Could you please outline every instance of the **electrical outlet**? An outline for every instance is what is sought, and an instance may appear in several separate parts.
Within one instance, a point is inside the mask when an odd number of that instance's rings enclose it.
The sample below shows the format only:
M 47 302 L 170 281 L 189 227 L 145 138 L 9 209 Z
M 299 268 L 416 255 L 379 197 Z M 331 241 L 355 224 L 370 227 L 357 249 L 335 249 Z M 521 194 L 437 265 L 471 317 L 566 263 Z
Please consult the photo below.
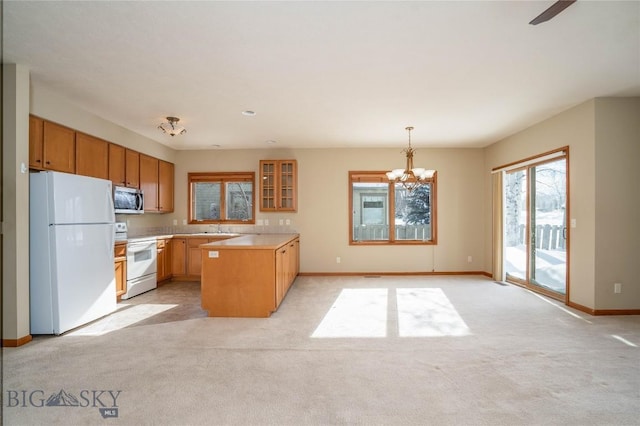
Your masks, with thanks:
M 187 220 L 185 219 L 182 220 L 182 225 L 187 225 Z
M 618 294 L 621 293 L 622 293 L 622 283 L 614 283 L 614 293 Z
M 470 263 L 472 263 L 473 259 L 472 256 L 469 255 L 467 258 L 467 262 Z
M 264 221 L 261 219 L 257 219 L 257 221 L 256 225 L 259 226 L 263 226 Z
M 291 225 L 291 221 L 290 219 L 286 219 L 285 222 L 285 223 L 287 226 Z
M 279 219 L 279 225 L 282 226 L 284 225 L 284 221 L 283 219 Z
M 269 226 L 269 221 L 268 219 L 264 219 L 264 226 Z
M 178 221 L 177 219 L 173 219 L 172 223 L 173 223 L 174 226 L 177 226 L 178 225 Z
M 336 263 L 340 264 L 341 262 L 341 257 L 337 256 L 339 257 L 336 257 Z

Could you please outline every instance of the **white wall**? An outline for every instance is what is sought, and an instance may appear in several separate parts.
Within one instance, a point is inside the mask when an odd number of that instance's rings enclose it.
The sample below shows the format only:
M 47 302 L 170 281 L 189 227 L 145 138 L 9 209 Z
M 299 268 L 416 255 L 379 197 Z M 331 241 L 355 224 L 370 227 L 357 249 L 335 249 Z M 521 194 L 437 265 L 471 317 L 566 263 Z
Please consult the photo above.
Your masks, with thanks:
M 483 152 L 479 149 L 418 149 L 415 158 L 416 166 L 438 169 L 438 244 L 434 246 L 349 246 L 349 192 L 348 171 L 353 170 L 386 170 L 403 166 L 406 159 L 399 149 L 350 149 L 240 150 L 179 151 L 176 156 L 176 181 L 175 218 L 181 223 L 187 216 L 187 173 L 201 171 L 255 171 L 258 177 L 259 159 L 296 159 L 298 163 L 298 212 L 285 214 L 256 212 L 257 219 L 268 219 L 271 224 L 277 224 L 280 218 L 291 220 L 293 229 L 301 234 L 301 271 L 309 273 L 324 272 L 419 272 L 482 271 L 484 266 L 483 167 Z M 472 256 L 473 262 L 467 263 L 467 256 Z M 336 256 L 341 257 L 341 264 L 336 263 Z
M 596 139 L 595 162 L 595 190 L 596 196 L 595 213 L 596 217 L 595 240 L 596 244 L 595 267 L 596 305 L 598 309 L 640 309 L 640 269 L 638 262 L 640 255 L 640 178 L 640 98 L 598 98 L 595 103 L 595 131 Z M 623 284 L 623 291 L 619 294 L 613 293 L 613 286 L 615 282 Z
M 3 258 L 2 279 L 3 285 L 2 338 L 9 340 L 18 340 L 30 334 L 29 313 L 29 184 L 28 173 L 22 173 L 20 167 L 23 162 L 28 167 L 29 133 L 29 113 L 38 116 L 167 161 L 174 162 L 175 150 L 132 132 L 94 115 L 74 105 L 63 97 L 45 89 L 31 86 L 28 68 L 21 65 L 3 64 L 3 166 Z M 162 215 L 150 215 L 134 219 L 139 226 L 150 226 L 167 223 L 167 218 Z
M 187 218 L 187 173 L 198 171 L 255 171 L 258 177 L 259 159 L 298 159 L 298 213 L 257 213 L 257 219 L 269 219 L 273 226 L 280 218 L 292 220 L 291 228 L 275 228 L 276 232 L 294 230 L 301 234 L 301 271 L 306 273 L 491 271 L 491 202 L 490 169 L 563 146 L 570 145 L 570 217 L 577 220 L 577 228 L 571 230 L 570 266 L 571 302 L 598 309 L 635 309 L 639 308 L 637 275 L 633 262 L 610 258 L 605 245 L 595 246 L 601 236 L 610 244 L 618 244 L 630 258 L 638 249 L 637 242 L 626 235 L 638 235 L 638 226 L 628 212 L 637 212 L 637 200 L 622 193 L 610 194 L 610 186 L 622 187 L 619 183 L 639 181 L 636 169 L 627 174 L 630 159 L 638 159 L 637 99 L 629 105 L 612 100 L 591 100 L 483 149 L 419 149 L 415 158 L 416 166 L 438 169 L 438 244 L 434 246 L 349 246 L 348 170 L 386 170 L 404 165 L 404 156 L 399 149 L 296 149 L 177 151 L 122 128 L 75 106 L 63 98 L 43 88 L 32 88 L 29 102 L 29 90 L 24 88 L 26 71 L 18 67 L 17 83 L 20 88 L 12 109 L 17 115 L 8 121 L 15 122 L 15 146 L 8 146 L 5 133 L 4 164 L 5 192 L 16 190 L 26 198 L 24 179 L 15 172 L 16 158 L 28 163 L 28 112 L 42 117 L 141 152 L 175 163 L 175 213 L 119 217 L 129 220 L 134 228 L 171 226 L 173 218 L 180 223 Z M 3 279 L 17 273 L 16 286 L 5 290 L 5 338 L 18 338 L 25 335 L 24 317 L 28 319 L 28 263 L 8 259 L 5 245 L 5 267 Z M 16 223 L 15 245 L 7 248 L 22 253 L 28 250 L 28 228 L 23 222 Z M 27 211 L 28 198 L 12 199 L 10 193 L 3 199 L 5 211 Z M 622 203 L 624 212 L 599 208 L 596 202 L 596 191 L 599 199 Z M 610 295 L 611 281 L 624 283 L 624 297 Z M 620 221 L 617 230 L 603 234 L 602 225 L 613 218 Z M 15 317 L 13 322 L 6 322 L 7 315 Z M 336 256 L 341 256 L 341 264 L 336 264 Z
M 29 335 L 29 198 L 29 176 L 20 169 L 22 165 L 28 166 L 29 104 L 29 69 L 23 66 L 6 63 L 3 67 L 2 114 L 2 136 L 3 140 L 2 173 L 3 236 L 2 301 L 3 305 L 2 338 L 8 340 L 18 340 Z
M 108 141 L 166 161 L 174 162 L 175 150 L 169 147 L 126 129 L 73 104 L 65 98 L 43 87 L 33 84 L 31 88 L 30 112 L 37 116 Z
M 419 149 L 416 155 L 416 165 L 438 169 L 438 244 L 434 246 L 408 246 L 382 247 L 349 245 L 348 170 L 386 170 L 404 165 L 405 160 L 400 148 L 390 149 L 240 150 L 176 151 L 132 133 L 76 107 L 61 97 L 45 89 L 35 87 L 31 99 L 31 113 L 142 152 L 176 163 L 175 214 L 147 214 L 140 216 L 118 216 L 118 220 L 128 220 L 133 233 L 142 228 L 171 226 L 175 218 L 180 225 L 187 216 L 187 173 L 194 171 L 255 171 L 257 176 L 259 159 L 276 158 L 294 158 L 298 160 L 299 210 L 296 214 L 257 213 L 257 217 L 269 219 L 273 225 L 281 218 L 293 221 L 291 229 L 302 233 L 301 268 L 303 272 L 421 272 L 482 271 L 484 266 L 483 193 L 482 188 L 483 154 L 481 149 Z M 264 231 L 285 231 L 289 229 L 272 227 Z M 341 264 L 336 263 L 336 256 L 341 256 Z M 466 262 L 469 255 L 474 261 Z
M 605 98 L 588 101 L 485 148 L 485 214 L 488 219 L 485 237 L 485 269 L 490 268 L 492 260 L 490 227 L 491 197 L 490 172 L 492 168 L 565 146 L 569 146 L 570 218 L 576 220 L 576 228 L 570 228 L 569 274 L 570 284 L 569 301 L 585 307 L 598 310 L 640 309 L 640 286 L 638 282 L 638 258 L 640 227 L 637 220 L 640 205 L 634 183 L 640 181 L 637 164 L 640 154 L 640 98 Z M 625 287 L 622 295 L 613 295 L 613 282 L 622 282 Z

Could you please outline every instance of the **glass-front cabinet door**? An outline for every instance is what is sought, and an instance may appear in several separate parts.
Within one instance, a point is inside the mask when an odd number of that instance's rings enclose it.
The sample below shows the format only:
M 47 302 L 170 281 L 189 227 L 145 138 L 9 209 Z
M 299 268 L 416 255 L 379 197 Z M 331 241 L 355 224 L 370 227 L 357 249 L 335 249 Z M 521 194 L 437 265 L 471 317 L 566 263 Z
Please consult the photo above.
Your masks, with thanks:
M 274 161 L 260 161 L 260 211 L 275 211 L 276 209 L 275 187 L 276 183 L 276 171 L 275 169 L 276 165 Z
M 293 212 L 297 211 L 297 164 L 296 160 L 260 160 L 260 211 L 286 211 Z

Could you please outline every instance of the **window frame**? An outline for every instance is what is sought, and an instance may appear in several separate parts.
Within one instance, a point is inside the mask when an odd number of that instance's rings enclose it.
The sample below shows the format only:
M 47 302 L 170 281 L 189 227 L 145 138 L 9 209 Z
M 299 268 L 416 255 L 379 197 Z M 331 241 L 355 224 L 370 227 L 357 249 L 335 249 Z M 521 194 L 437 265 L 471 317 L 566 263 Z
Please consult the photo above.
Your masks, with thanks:
M 188 224 L 255 224 L 256 218 L 256 195 L 255 172 L 190 172 L 188 175 L 187 189 L 188 195 Z M 221 187 L 220 192 L 220 219 L 195 220 L 193 217 L 192 204 L 192 183 L 220 183 Z M 239 182 L 245 183 L 250 182 L 252 186 L 251 220 L 246 220 L 226 219 L 226 201 L 227 197 L 226 190 L 226 183 Z
M 391 220 L 395 217 L 395 182 L 391 182 L 387 176 L 385 171 L 349 171 L 349 185 L 348 189 L 349 205 L 349 245 L 437 245 L 437 172 L 434 173 L 433 177 L 428 179 L 432 186 L 430 196 L 431 220 L 431 240 L 409 240 L 405 239 L 399 240 L 395 239 L 395 220 Z M 386 240 L 354 240 L 353 229 L 354 223 L 354 203 L 353 184 L 358 182 L 367 183 L 388 183 L 388 198 L 387 203 L 389 222 L 388 227 L 389 238 Z

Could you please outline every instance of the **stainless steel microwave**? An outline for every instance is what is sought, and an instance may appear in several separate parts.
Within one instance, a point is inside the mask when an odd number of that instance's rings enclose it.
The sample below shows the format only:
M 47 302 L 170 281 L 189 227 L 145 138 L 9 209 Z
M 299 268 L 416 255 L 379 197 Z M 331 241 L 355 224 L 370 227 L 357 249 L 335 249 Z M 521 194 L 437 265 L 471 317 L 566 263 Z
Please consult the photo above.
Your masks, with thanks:
M 140 214 L 144 213 L 144 198 L 142 190 L 134 188 L 120 187 L 116 186 L 114 189 L 114 205 L 116 214 Z

